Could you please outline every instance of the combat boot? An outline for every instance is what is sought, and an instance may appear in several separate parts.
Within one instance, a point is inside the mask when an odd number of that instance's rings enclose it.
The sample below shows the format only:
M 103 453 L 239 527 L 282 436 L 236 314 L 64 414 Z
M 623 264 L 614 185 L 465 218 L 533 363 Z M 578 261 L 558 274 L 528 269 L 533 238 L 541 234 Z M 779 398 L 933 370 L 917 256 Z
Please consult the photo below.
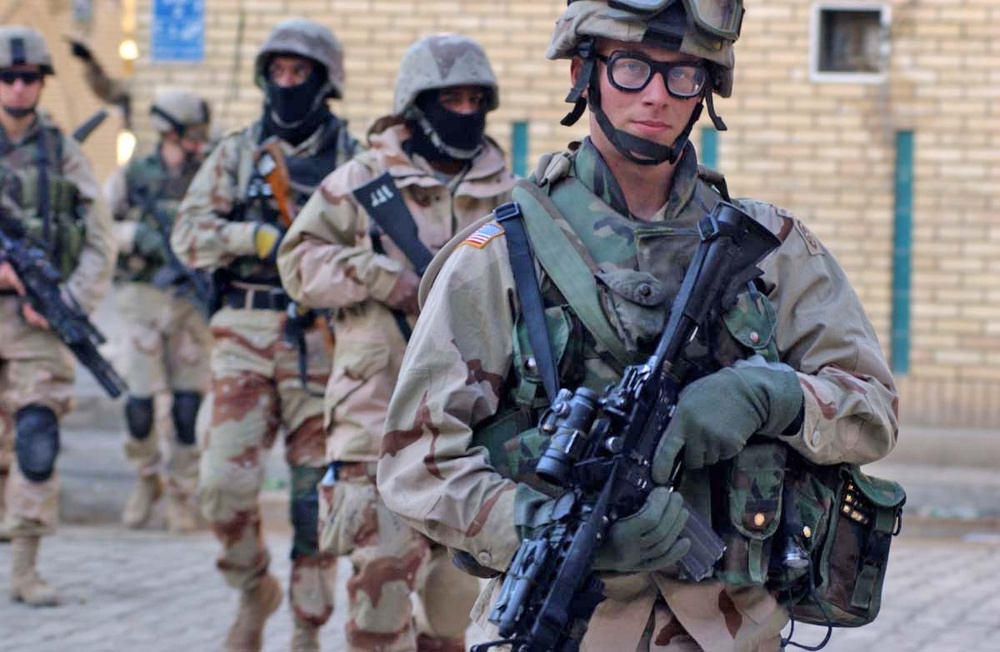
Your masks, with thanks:
M 31 606 L 53 606 L 58 604 L 59 600 L 58 592 L 39 575 L 36 569 L 37 554 L 40 542 L 40 538 L 36 536 L 30 537 L 17 536 L 12 539 L 12 555 L 13 565 L 11 577 L 11 600 L 19 601 Z
M 282 591 L 280 583 L 276 577 L 266 573 L 254 586 L 241 592 L 237 616 L 228 633 L 225 645 L 226 652 L 258 652 L 262 645 L 263 631 L 266 621 L 279 607 L 282 599 Z
M 296 618 L 295 620 L 291 645 L 290 652 L 320 652 L 319 639 L 319 628 Z
M 168 495 L 166 502 L 166 519 L 167 527 L 170 532 L 180 534 L 193 532 L 200 529 L 200 523 L 194 506 L 179 496 Z
M 154 474 L 139 477 L 138 481 L 123 510 L 122 517 L 123 524 L 130 528 L 139 528 L 143 526 L 151 515 L 153 507 L 162 494 L 162 483 L 158 475 Z

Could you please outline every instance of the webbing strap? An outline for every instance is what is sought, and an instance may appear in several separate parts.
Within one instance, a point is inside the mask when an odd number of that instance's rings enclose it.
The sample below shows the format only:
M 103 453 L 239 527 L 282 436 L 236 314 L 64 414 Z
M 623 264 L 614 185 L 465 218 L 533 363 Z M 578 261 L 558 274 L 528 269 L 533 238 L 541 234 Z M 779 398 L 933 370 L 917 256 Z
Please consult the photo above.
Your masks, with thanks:
M 528 332 L 528 336 L 539 374 L 548 398 L 550 402 L 554 401 L 559 388 L 558 377 L 547 326 L 541 293 L 535 270 L 531 247 L 522 220 L 523 216 L 518 202 L 510 202 L 497 207 L 494 212 L 497 220 L 504 228 L 511 266 L 521 310 Z
M 607 320 L 601 307 L 594 272 L 570 242 L 558 223 L 562 218 L 558 209 L 538 187 L 529 182 L 521 182 L 516 187 L 525 193 L 518 193 L 519 197 L 541 210 L 527 210 L 524 214 L 524 221 L 535 253 L 540 263 L 581 321 L 600 346 L 604 348 L 624 367 L 633 362 L 624 345 Z

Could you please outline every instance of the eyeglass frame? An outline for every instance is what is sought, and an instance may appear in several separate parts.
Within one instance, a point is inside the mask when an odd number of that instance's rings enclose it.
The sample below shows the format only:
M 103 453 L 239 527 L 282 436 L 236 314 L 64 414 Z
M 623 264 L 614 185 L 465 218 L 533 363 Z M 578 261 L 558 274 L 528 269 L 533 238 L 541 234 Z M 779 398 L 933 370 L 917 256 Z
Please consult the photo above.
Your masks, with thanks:
M 709 81 L 708 71 L 704 65 L 695 61 L 662 62 L 654 60 L 642 54 L 625 50 L 617 50 L 608 55 L 594 54 L 595 58 L 605 64 L 607 77 L 611 85 L 619 91 L 631 93 L 638 93 L 645 89 L 658 72 L 663 79 L 665 87 L 671 97 L 678 99 L 689 99 L 697 97 L 703 93 Z M 623 86 L 616 81 L 612 72 L 614 64 L 624 58 L 634 59 L 646 64 L 649 68 L 649 74 L 641 86 L 634 88 Z M 689 94 L 680 94 L 671 89 L 669 79 L 669 73 L 673 68 L 688 67 L 700 71 L 703 77 L 702 83 L 696 92 Z
M 0 71 L 0 83 L 7 85 L 13 85 L 17 80 L 21 80 L 26 86 L 39 83 L 43 80 L 45 75 L 41 71 L 29 70 L 22 70 L 4 69 Z

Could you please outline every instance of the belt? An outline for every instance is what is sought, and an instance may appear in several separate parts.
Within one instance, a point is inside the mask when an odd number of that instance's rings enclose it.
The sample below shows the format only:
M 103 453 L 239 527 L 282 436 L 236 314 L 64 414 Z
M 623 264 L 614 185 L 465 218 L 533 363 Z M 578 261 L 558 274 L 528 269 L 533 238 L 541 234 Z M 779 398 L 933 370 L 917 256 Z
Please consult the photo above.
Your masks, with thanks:
M 288 295 L 280 288 L 261 290 L 238 288 L 230 288 L 224 293 L 224 305 L 234 309 L 242 309 L 265 310 L 284 311 L 291 301 Z

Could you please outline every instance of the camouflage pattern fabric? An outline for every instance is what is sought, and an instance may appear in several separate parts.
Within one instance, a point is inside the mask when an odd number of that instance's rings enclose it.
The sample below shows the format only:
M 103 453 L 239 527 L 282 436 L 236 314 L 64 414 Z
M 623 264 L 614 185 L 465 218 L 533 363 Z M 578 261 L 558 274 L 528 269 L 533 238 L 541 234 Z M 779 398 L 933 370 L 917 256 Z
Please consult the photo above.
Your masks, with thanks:
M 284 285 L 293 298 L 313 307 L 339 309 L 335 323 L 338 346 L 324 404 L 327 433 L 327 460 L 364 463 L 377 461 L 384 418 L 406 343 L 385 301 L 400 274 L 410 266 L 403 253 L 388 237 L 381 238 L 386 254 L 375 254 L 369 233 L 369 217 L 352 196 L 352 190 L 388 170 L 392 174 L 417 227 L 420 239 L 433 253 L 462 228 L 507 199 L 513 182 L 500 151 L 490 144 L 472 162 L 471 168 L 447 186 L 435 176 L 425 162 L 408 159 L 400 145 L 409 135 L 406 127 L 400 124 L 370 138 L 371 149 L 331 174 L 302 210 L 279 250 L 278 263 Z M 371 650 L 376 641 L 393 641 L 386 650 L 413 650 L 417 633 L 411 628 L 410 591 L 428 598 L 423 606 L 429 625 L 419 635 L 448 639 L 460 645 L 477 587 L 475 579 L 455 572 L 448 591 L 421 593 L 420 582 L 394 579 L 379 588 L 388 568 L 440 568 L 434 560 L 443 551 L 428 551 L 426 541 L 385 509 L 369 479 L 367 488 L 339 482 L 333 493 L 342 501 L 349 492 L 357 506 L 329 511 L 321 521 L 321 540 L 339 554 L 351 554 L 355 572 L 348 585 L 352 628 L 347 632 L 350 645 Z M 357 513 L 378 524 L 370 534 L 353 535 Z M 444 627 L 437 625 L 449 613 L 461 620 Z
M 82 249 L 65 283 L 68 290 L 86 312 L 92 311 L 108 289 L 114 260 L 114 244 L 111 235 L 111 220 L 101 200 L 97 182 L 87 160 L 75 141 L 62 135 L 44 115 L 40 114 L 18 143 L 12 143 L 0 127 L 0 169 L 16 173 L 38 167 L 36 154 L 40 139 L 60 138 L 61 160 L 48 162 L 54 176 L 59 176 L 75 189 L 75 209 L 84 227 Z M 75 361 L 70 353 L 51 332 L 29 326 L 20 315 L 20 301 L 13 295 L 0 296 L 0 401 L 12 416 L 28 404 L 39 404 L 51 409 L 59 419 L 72 408 Z M 21 474 L 16 463 L 12 465 L 7 487 L 7 520 L 13 535 L 30 537 L 52 533 L 55 528 L 58 510 L 58 472 L 43 482 L 31 482 Z M 9 197 L 4 197 L 4 208 L 19 213 Z
M 500 412 L 509 415 L 522 365 L 514 356 L 513 335 L 519 316 L 505 237 L 470 238 L 455 246 L 432 286 L 407 350 L 387 416 L 378 474 L 379 489 L 388 507 L 440 544 L 467 551 L 480 565 L 504 572 L 519 544 L 514 521 L 515 481 L 495 471 L 488 448 L 476 443 L 476 429 Z M 776 312 L 775 342 L 779 358 L 797 370 L 805 398 L 805 416 L 800 432 L 784 438 L 787 444 L 813 462 L 827 464 L 847 461 L 860 464 L 881 458 L 893 448 L 897 433 L 896 391 L 873 328 L 839 264 L 790 213 L 763 202 L 742 200 L 742 207 L 779 237 L 783 244 L 762 262 L 762 285 Z M 608 599 L 600 604 L 581 646 L 583 650 L 630 649 L 775 650 L 787 614 L 764 588 L 730 586 L 716 580 L 687 585 L 666 573 L 604 575 Z M 678 232 L 711 209 L 702 201 L 711 196 L 698 176 L 693 147 L 689 145 L 676 169 L 667 206 L 647 223 L 628 219 L 616 181 L 588 141 L 546 161 L 537 178 L 554 201 L 562 190 L 578 186 L 566 200 L 577 241 L 582 241 L 603 274 L 622 269 L 649 273 L 670 289 L 684 269 L 683 249 L 675 249 Z M 585 345 L 576 360 L 563 359 L 563 380 L 574 376 L 600 391 L 599 380 L 613 370 L 584 335 Z M 643 348 L 644 311 L 634 308 L 616 311 L 615 327 Z M 483 625 L 499 579 L 481 598 L 474 614 Z M 556 300 L 544 275 L 541 281 L 547 302 Z M 621 295 L 601 307 L 628 307 Z M 673 618 L 660 617 L 668 609 Z

